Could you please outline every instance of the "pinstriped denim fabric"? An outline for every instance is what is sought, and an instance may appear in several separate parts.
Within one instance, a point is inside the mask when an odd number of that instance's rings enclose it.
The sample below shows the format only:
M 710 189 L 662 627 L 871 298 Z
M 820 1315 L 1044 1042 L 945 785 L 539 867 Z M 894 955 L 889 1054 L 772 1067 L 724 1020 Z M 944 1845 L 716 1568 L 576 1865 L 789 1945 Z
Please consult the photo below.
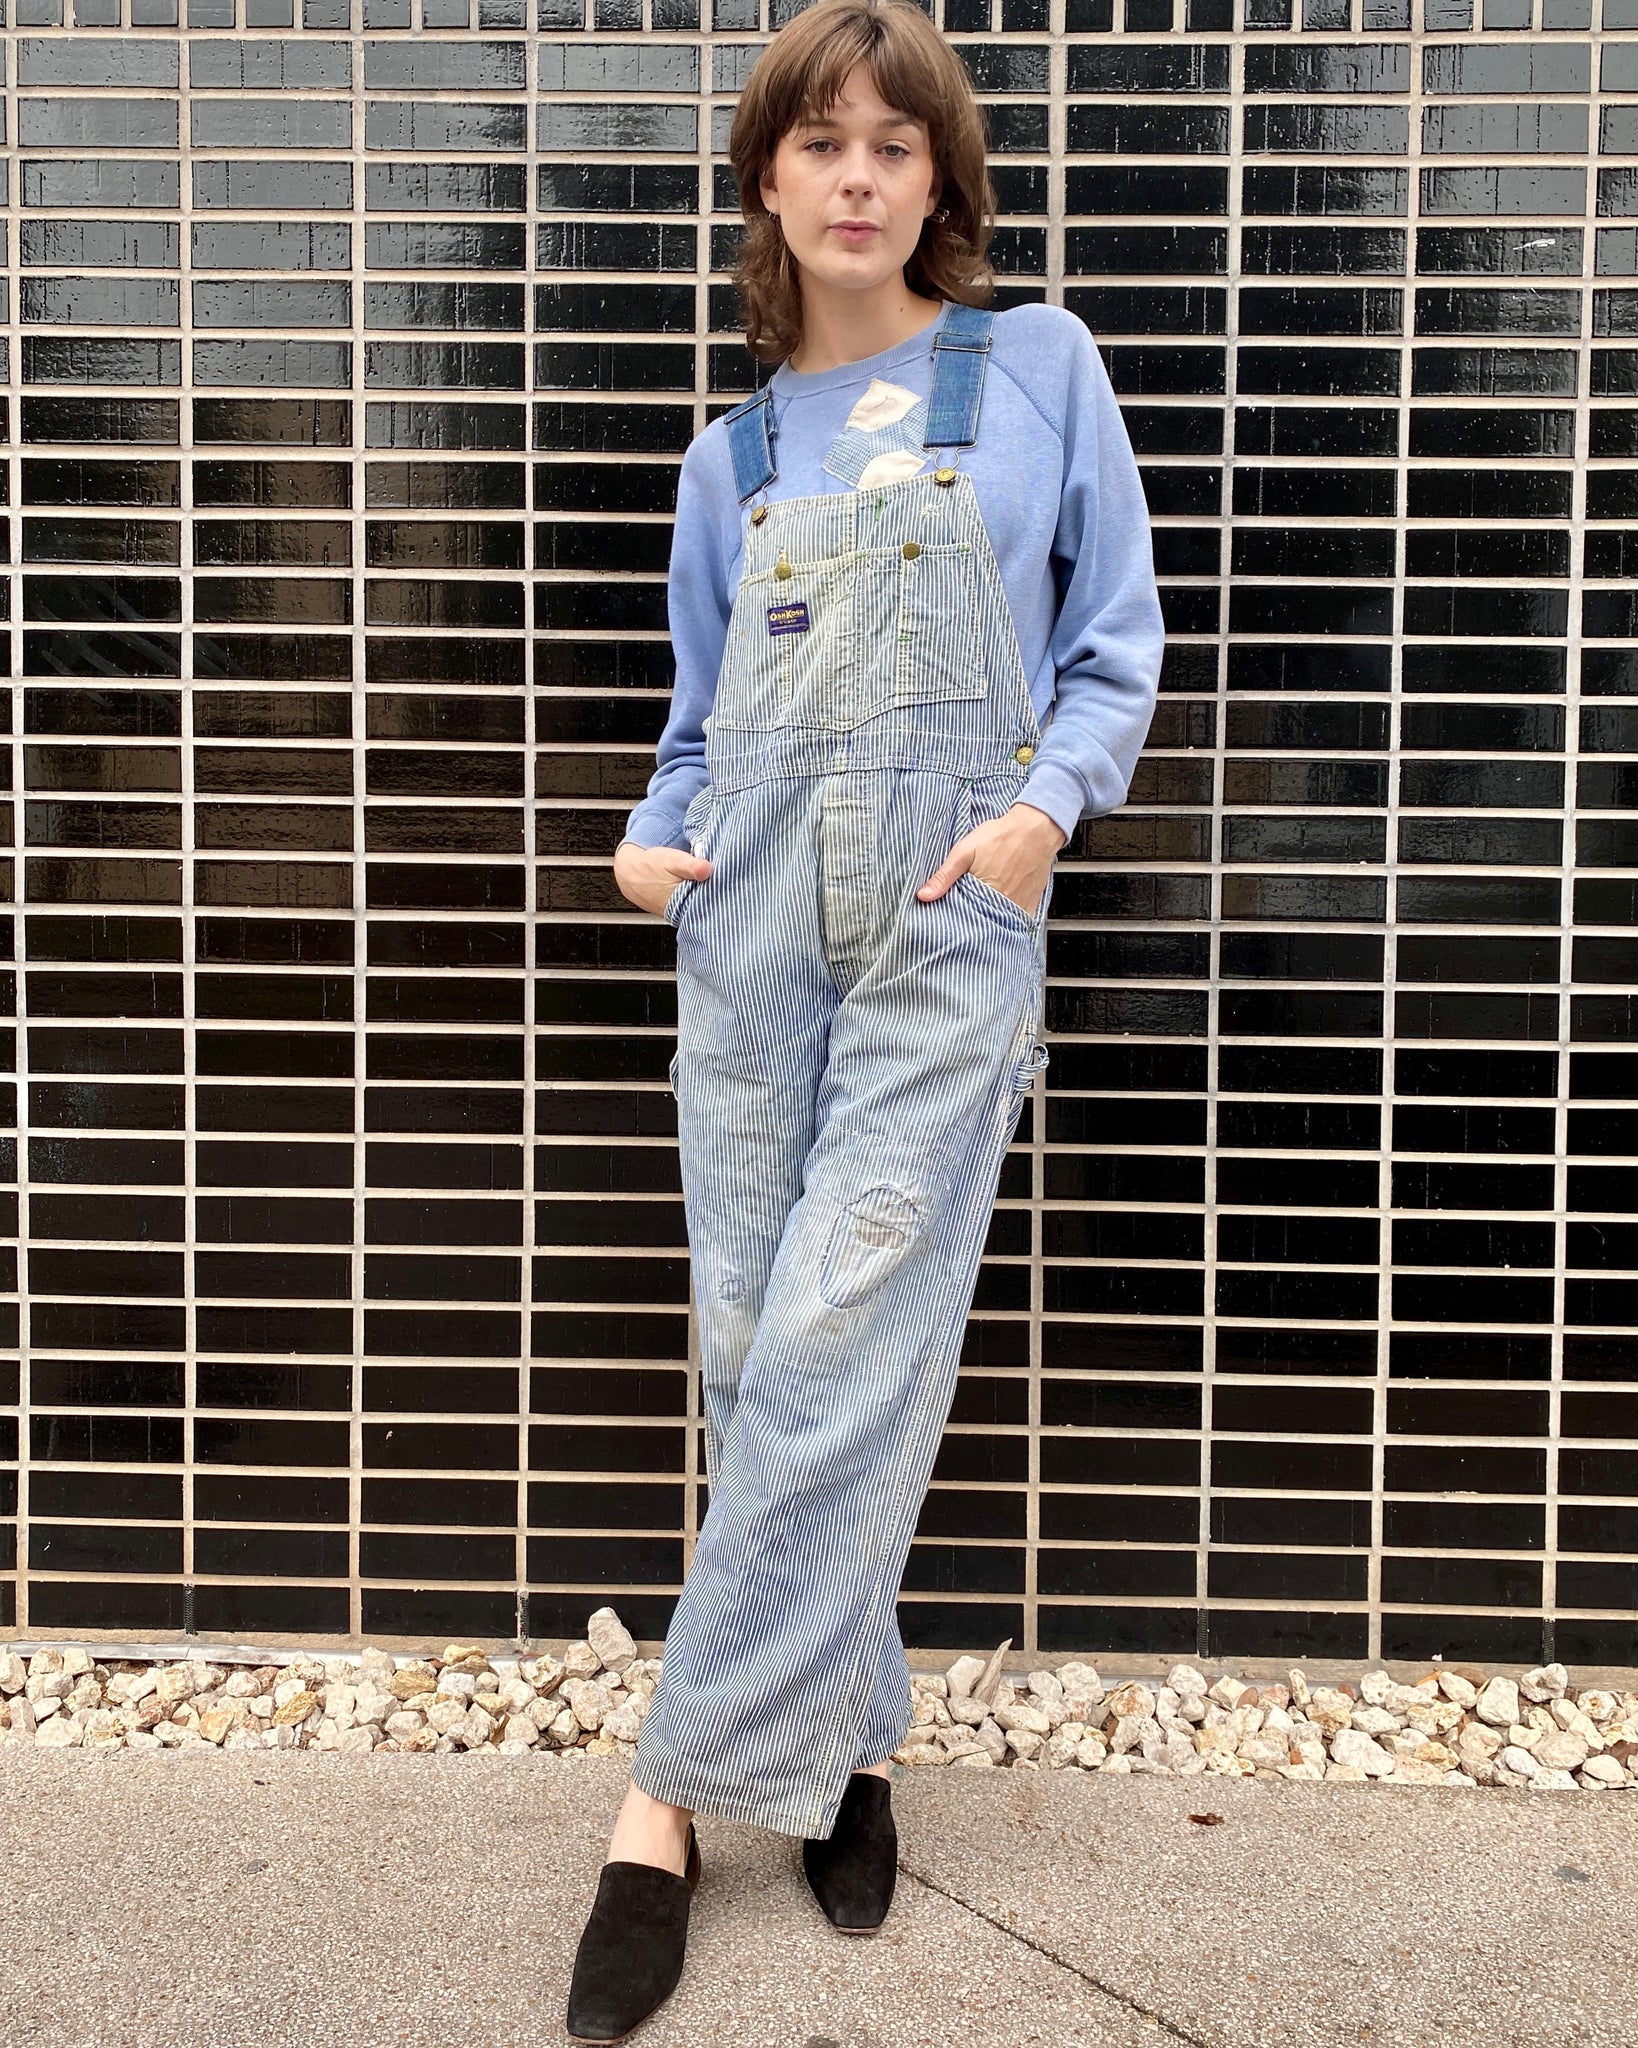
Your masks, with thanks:
M 1016 752 L 1040 742 L 1005 597 L 969 478 L 920 475 L 875 491 L 774 501 L 746 534 L 746 556 L 706 745 L 711 778 L 687 814 L 691 843 L 714 863 L 709 881 L 680 883 L 665 906 L 678 937 L 679 1049 L 672 1068 L 701 1343 L 710 1505 L 667 1641 L 664 1674 L 638 1743 L 634 1779 L 656 1798 L 799 1835 L 829 1835 L 851 1770 L 889 1755 L 908 1727 L 909 1680 L 894 1615 L 897 1588 L 954 1390 L 958 1359 L 1003 1156 L 1038 1066 L 1048 888 L 1034 916 L 971 875 L 932 904 L 914 895 L 958 837 L 1011 807 L 1027 778 Z

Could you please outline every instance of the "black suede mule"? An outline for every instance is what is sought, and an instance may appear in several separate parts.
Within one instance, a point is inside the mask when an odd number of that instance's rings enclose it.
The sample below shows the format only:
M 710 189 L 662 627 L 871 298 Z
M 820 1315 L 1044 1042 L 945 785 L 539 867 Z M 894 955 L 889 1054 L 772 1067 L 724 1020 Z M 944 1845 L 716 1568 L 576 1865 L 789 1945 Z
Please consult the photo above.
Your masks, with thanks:
M 827 1840 L 804 1839 L 802 1851 L 803 1866 L 810 1886 L 832 1924 L 845 1934 L 874 1934 L 884 1921 L 895 1889 L 897 1834 L 891 1808 L 891 1788 L 887 1779 L 857 1772 L 849 1779 L 833 1833 Z
M 594 1905 L 578 1945 L 565 2021 L 569 2038 L 579 2042 L 610 2043 L 624 2040 L 672 1994 L 682 1974 L 691 1896 L 702 1874 L 698 1844 L 692 1821 L 684 1874 L 622 1859 L 603 1865 Z

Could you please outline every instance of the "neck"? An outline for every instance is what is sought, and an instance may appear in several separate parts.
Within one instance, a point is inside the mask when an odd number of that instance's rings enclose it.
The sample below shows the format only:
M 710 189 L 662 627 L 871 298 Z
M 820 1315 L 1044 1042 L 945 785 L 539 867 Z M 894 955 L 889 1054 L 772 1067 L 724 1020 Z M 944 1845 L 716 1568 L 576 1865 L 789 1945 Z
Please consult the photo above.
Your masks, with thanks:
M 922 332 L 938 318 L 943 302 L 914 293 L 900 275 L 866 291 L 839 289 L 802 272 L 803 333 L 801 343 L 788 362 L 799 375 L 822 372 L 884 352 Z

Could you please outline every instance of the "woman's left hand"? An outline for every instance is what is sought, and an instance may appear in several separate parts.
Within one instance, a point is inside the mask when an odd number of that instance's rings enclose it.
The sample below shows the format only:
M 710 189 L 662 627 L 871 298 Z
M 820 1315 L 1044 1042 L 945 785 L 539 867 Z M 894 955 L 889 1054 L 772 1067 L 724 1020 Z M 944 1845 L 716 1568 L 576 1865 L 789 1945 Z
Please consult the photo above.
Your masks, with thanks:
M 1021 800 L 1000 817 L 981 824 L 954 844 L 946 858 L 917 892 L 918 900 L 933 902 L 946 893 L 963 872 L 969 872 L 1017 904 L 1030 917 L 1037 913 L 1056 854 L 1068 840 L 1048 814 Z

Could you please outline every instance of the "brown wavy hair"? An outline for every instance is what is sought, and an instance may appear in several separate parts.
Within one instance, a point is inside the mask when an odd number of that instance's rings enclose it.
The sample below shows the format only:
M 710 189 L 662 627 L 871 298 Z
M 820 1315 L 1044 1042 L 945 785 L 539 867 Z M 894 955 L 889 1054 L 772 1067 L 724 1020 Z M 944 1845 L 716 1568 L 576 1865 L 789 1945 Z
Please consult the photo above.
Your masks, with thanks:
M 903 274 L 913 292 L 970 305 L 987 305 L 996 279 L 986 256 L 996 202 L 987 167 L 985 123 L 968 74 L 957 53 L 913 0 L 818 0 L 779 30 L 753 68 L 736 108 L 728 147 L 747 231 L 733 279 L 743 301 L 747 345 L 761 361 L 781 363 L 795 353 L 803 336 L 799 272 L 779 224 L 760 199 L 760 185 L 782 137 L 803 119 L 822 118 L 834 106 L 851 69 L 866 63 L 884 102 L 926 125 L 934 164 L 942 180 L 939 204 L 927 219 Z

